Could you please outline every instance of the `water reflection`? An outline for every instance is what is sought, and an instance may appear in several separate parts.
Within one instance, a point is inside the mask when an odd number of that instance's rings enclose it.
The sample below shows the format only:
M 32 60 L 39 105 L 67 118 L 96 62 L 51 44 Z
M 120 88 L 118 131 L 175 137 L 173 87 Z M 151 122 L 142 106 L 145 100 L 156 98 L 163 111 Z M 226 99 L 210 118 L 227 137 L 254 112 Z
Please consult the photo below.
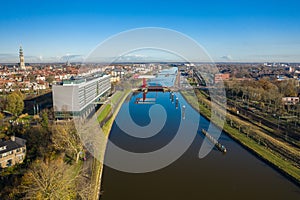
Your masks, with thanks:
M 233 199 L 300 199 L 300 189 L 273 169 L 247 151 L 227 136 L 228 135 L 222 134 L 219 140 L 230 151 L 225 155 L 215 149 L 206 157 L 202 159 L 198 158 L 199 149 L 203 141 L 203 134 L 198 134 L 190 147 L 183 156 L 171 165 L 155 172 L 139 174 L 134 174 L 117 171 L 108 167 L 104 168 L 102 191 L 103 193 L 101 199 L 106 200 L 133 199 L 152 199 Z M 178 128 L 178 122 L 182 116 L 185 119 L 186 115 L 192 118 L 199 117 L 198 113 L 192 109 L 178 93 L 159 93 L 151 92 L 147 94 L 147 98 L 156 98 L 156 103 L 165 107 L 168 116 L 165 126 L 159 133 L 152 137 L 145 139 L 132 137 L 123 132 L 115 123 L 111 131 L 110 138 L 116 145 L 133 152 L 149 152 L 163 147 L 171 141 L 174 137 Z M 143 94 L 138 94 L 129 101 L 130 111 L 130 116 L 121 110 L 117 116 L 125 120 L 131 116 L 134 121 L 141 126 L 145 126 L 150 123 L 150 119 L 147 113 L 152 105 L 147 104 L 139 105 L 135 104 L 135 98 L 139 98 Z M 199 130 L 208 128 L 209 124 L 207 120 L 200 116 L 200 123 Z M 180 100 L 176 106 L 176 98 Z M 185 134 L 189 134 L 188 128 Z

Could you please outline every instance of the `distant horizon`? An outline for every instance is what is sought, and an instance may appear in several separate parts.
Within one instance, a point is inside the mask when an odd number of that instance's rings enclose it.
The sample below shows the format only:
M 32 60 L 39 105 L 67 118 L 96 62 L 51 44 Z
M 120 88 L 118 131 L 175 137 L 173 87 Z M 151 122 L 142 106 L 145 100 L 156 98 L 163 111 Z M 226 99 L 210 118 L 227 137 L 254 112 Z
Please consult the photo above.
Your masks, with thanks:
M 76 62 L 70 62 L 70 64 L 77 64 L 75 65 L 84 64 L 96 64 L 103 65 L 118 64 L 122 65 L 121 64 L 125 65 L 128 64 L 188 64 L 186 63 L 195 64 L 266 64 L 264 63 L 273 64 L 299 64 L 300 66 L 300 62 L 265 62 L 253 61 L 249 62 L 237 61 L 230 61 L 210 62 L 200 62 L 202 61 L 196 62 L 190 62 L 170 61 L 144 61 L 146 62 L 141 61 L 133 62 L 135 61 L 127 62 L 80 62 L 74 61 Z M 35 62 L 29 63 L 25 62 L 25 63 L 27 66 L 31 64 L 35 65 L 42 64 L 44 65 L 49 64 L 66 64 L 66 62 L 63 62 L 60 61 L 56 62 Z M 20 63 L 14 62 L 8 63 L 4 63 L 0 62 L 0 65 L 17 65 Z
M 53 57 L 41 59 L 35 56 L 26 56 L 26 50 L 25 53 L 23 48 L 25 63 L 28 64 L 59 63 L 68 63 L 66 62 L 75 63 L 110 63 L 112 61 L 117 59 L 111 57 L 99 59 L 100 61 L 85 61 L 85 59 L 89 60 L 90 58 L 86 57 L 83 55 L 70 55 L 68 54 L 64 56 L 60 57 L 53 58 Z M 119 57 L 120 61 L 114 62 L 113 63 L 189 63 L 188 61 L 180 60 L 181 59 L 173 60 L 169 57 L 164 58 L 162 54 L 161 57 L 150 57 L 146 55 L 136 54 L 130 54 L 123 56 L 125 55 Z M 229 60 L 219 61 L 221 60 L 214 61 L 212 58 L 212 62 L 206 61 L 190 61 L 190 63 L 285 63 L 296 64 L 300 63 L 300 61 L 278 60 L 269 60 L 265 59 L 248 61 L 250 60 L 240 60 L 242 61 L 234 60 Z M 6 59 L 4 54 L 0 54 L 0 64 L 19 64 L 19 54 L 10 54 Z M 130 58 L 129 60 L 126 58 Z M 300 60 L 300 55 L 299 58 Z

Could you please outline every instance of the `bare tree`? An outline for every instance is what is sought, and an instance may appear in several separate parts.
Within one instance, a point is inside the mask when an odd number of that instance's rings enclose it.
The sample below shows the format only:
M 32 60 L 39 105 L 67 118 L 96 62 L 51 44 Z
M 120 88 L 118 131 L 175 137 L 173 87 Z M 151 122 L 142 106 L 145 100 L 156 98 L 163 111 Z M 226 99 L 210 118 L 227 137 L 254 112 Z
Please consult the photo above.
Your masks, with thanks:
M 32 165 L 29 169 L 24 175 L 22 179 L 22 183 L 19 187 L 21 192 L 24 196 L 23 199 L 31 199 L 29 200 L 35 199 L 39 200 L 41 199 L 45 200 L 64 199 L 72 199 L 76 198 L 75 181 L 78 175 L 74 172 L 73 168 L 71 168 L 60 159 L 57 160 L 51 161 L 48 165 L 44 162 L 39 160 L 32 164 Z
M 53 126 L 53 129 L 51 138 L 53 145 L 55 149 L 60 150 L 72 155 L 75 159 L 77 164 L 78 163 L 80 156 L 81 152 L 82 154 L 83 147 L 82 143 L 79 137 L 73 124 L 69 122 L 67 122 L 63 124 L 57 124 Z

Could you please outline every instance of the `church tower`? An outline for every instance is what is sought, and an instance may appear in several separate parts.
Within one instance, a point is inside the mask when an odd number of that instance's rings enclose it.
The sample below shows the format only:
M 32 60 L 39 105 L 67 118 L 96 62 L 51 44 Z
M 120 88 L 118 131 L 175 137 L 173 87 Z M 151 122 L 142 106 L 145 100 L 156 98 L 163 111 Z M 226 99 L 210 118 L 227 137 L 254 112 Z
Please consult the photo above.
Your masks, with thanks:
M 22 46 L 20 46 L 19 55 L 20 61 L 20 65 L 19 65 L 22 70 L 26 70 L 25 66 L 24 57 Z

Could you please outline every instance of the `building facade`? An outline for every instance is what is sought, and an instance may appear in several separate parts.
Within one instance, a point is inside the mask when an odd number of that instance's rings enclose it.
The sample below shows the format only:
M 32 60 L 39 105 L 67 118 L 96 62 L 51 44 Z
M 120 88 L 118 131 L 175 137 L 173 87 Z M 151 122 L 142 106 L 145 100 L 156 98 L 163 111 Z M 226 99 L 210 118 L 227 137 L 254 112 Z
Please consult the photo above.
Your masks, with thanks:
M 91 113 L 95 106 L 95 103 L 100 100 L 100 98 L 110 93 L 111 88 L 110 77 L 109 75 L 104 75 L 100 76 L 87 78 L 75 79 L 66 80 L 59 84 L 52 86 L 53 98 L 53 106 L 56 119 L 61 119 L 77 117 L 85 117 Z
M 16 164 L 22 163 L 24 161 L 26 154 L 26 140 L 16 137 L 12 136 L 11 140 L 5 141 L 0 141 L 0 168 L 4 168 L 12 166 Z
M 230 74 L 224 73 L 226 74 L 218 73 L 220 74 L 215 74 L 214 77 L 214 83 L 218 83 L 224 81 L 229 80 L 230 76 Z

